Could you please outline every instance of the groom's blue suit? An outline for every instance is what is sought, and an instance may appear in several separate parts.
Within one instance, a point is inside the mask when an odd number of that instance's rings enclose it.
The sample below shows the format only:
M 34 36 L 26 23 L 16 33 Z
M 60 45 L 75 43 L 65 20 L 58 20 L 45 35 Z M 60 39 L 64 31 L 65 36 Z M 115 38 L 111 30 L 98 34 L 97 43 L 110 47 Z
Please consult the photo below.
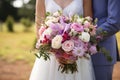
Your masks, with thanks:
M 117 44 L 115 34 L 116 33 L 120 30 L 120 0 L 93 0 L 93 12 L 94 18 L 98 18 L 98 24 L 99 28 L 98 26 L 97 33 L 98 35 L 102 33 L 100 32 L 106 31 L 107 31 L 107 35 L 105 35 L 103 39 L 100 41 L 99 45 L 105 48 L 109 51 L 111 56 L 113 60 L 112 62 L 108 62 L 102 53 L 96 54 L 92 56 L 93 63 L 96 77 L 96 80 L 112 80 L 112 76 L 113 66 L 116 62 L 117 60 L 118 51 L 117 48 L 118 48 L 116 44 Z M 102 31 L 101 30 L 100 28 L 102 28 Z

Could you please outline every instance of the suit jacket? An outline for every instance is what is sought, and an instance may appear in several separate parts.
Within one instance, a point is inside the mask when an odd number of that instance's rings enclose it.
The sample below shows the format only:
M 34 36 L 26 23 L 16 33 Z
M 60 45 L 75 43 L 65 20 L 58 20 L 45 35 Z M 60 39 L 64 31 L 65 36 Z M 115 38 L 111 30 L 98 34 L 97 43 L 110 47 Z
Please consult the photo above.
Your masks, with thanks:
M 92 55 L 92 60 L 94 65 L 112 65 L 116 63 L 118 55 L 118 51 L 117 51 L 118 49 L 116 40 L 115 33 L 117 33 L 120 29 L 120 8 L 119 10 L 120 6 L 120 0 L 93 0 L 93 14 L 94 18 L 98 18 L 98 22 L 97 35 L 100 35 L 103 31 L 107 31 L 107 33 L 99 43 L 99 46 L 106 48 L 106 50 L 108 50 L 113 60 L 112 61 L 112 62 L 107 61 L 105 57 L 102 53 L 97 53 L 99 54 Z

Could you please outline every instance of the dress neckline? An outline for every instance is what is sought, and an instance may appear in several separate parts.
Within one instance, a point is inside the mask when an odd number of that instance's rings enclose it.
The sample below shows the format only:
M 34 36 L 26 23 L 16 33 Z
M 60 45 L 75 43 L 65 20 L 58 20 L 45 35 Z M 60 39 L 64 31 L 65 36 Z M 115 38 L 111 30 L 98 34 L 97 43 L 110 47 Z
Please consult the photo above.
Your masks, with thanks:
M 63 8 L 54 0 L 52 0 L 59 8 L 60 6 L 61 11 L 62 9 L 63 11 L 71 5 L 73 5 L 71 4 L 75 1 L 73 0 L 67 5 Z

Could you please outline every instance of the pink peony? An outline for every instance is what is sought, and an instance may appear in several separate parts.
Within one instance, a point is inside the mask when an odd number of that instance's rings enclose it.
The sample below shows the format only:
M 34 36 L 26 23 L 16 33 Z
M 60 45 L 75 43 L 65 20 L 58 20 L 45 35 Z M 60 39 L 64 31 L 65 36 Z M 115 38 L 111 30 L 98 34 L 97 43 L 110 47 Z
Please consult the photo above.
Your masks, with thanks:
M 69 40 L 65 41 L 62 45 L 62 49 L 67 52 L 71 51 L 72 49 L 73 51 L 74 46 L 74 42 L 72 40 Z
M 74 47 L 73 51 L 73 55 L 82 57 L 85 53 L 85 49 L 82 47 Z
M 91 54 L 92 55 L 97 53 L 97 49 L 96 46 L 91 46 L 89 50 Z
M 73 29 L 78 32 L 80 32 L 84 30 L 82 25 L 81 25 L 78 23 L 75 23 L 71 24 L 71 29 Z
M 77 47 L 84 46 L 84 42 L 79 39 L 74 39 L 73 38 L 75 47 Z

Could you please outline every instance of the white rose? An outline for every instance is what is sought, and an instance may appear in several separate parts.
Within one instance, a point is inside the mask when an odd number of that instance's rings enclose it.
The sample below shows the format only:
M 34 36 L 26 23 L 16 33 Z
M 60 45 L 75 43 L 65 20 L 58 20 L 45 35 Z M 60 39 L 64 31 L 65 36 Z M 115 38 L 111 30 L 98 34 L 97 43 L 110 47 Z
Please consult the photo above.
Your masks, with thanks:
M 49 20 L 45 21 L 45 24 L 48 26 L 53 23 L 53 20 Z
M 88 20 L 90 21 L 93 19 L 89 16 L 88 16 L 84 18 Z
M 84 28 L 85 31 L 88 32 L 90 31 L 89 28 Z
M 47 28 L 43 33 L 43 35 L 51 35 L 52 31 L 52 29 L 51 28 Z
M 55 22 L 58 22 L 59 21 L 59 17 L 56 17 L 48 16 L 45 21 L 45 23 L 48 27 L 51 23 Z
M 77 15 L 72 16 L 74 17 L 74 21 L 75 20 L 79 19 L 79 15 L 75 14 Z
M 89 23 L 87 20 L 83 22 L 85 23 L 83 24 L 87 24 L 90 25 L 90 21 Z
M 54 22 L 58 22 L 59 21 L 59 17 L 57 17 L 55 18 L 54 16 L 53 21 Z
M 53 17 L 52 19 L 45 21 L 45 24 L 48 26 L 53 23 L 55 22 L 56 24 L 59 20 L 58 16 L 57 18 L 55 18 Z
M 57 49 L 59 49 L 61 47 L 63 38 L 62 37 L 61 35 L 56 35 L 52 40 L 52 46 L 51 44 L 52 48 Z
M 77 21 L 79 23 L 83 23 L 84 19 L 85 18 L 78 18 Z
M 53 16 L 57 17 L 60 16 L 60 12 L 56 11 L 58 12 L 53 13 Z
M 80 36 L 79 35 L 79 39 L 80 39 L 85 42 L 89 42 L 90 40 L 90 34 L 87 32 L 82 32 Z
M 46 19 L 46 21 L 51 20 L 55 17 L 51 16 L 47 16 Z
M 75 36 L 79 33 L 73 29 L 72 28 L 69 34 L 71 36 Z

